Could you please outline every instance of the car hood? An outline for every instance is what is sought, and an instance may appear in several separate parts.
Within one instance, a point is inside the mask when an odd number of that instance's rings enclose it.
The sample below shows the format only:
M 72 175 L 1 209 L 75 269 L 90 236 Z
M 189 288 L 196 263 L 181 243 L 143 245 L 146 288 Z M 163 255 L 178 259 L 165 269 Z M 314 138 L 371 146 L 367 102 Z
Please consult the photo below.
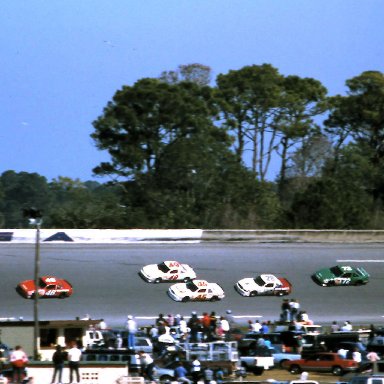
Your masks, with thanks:
M 34 280 L 26 280 L 19 283 L 18 286 L 19 287 L 25 291 L 34 291 L 35 289 L 35 285 Z
M 316 272 L 316 277 L 320 280 L 331 279 L 335 278 L 334 274 L 329 270 L 331 269 L 324 268 L 326 269 L 322 269 Z
M 170 289 L 175 293 L 179 295 L 183 295 L 190 292 L 187 288 L 185 283 L 178 283 L 177 284 L 173 284 L 169 289 Z
M 255 282 L 253 278 L 244 278 L 240 280 L 239 279 L 238 284 L 239 284 L 244 288 L 242 289 L 248 290 L 252 290 L 258 287 L 258 286 Z
M 153 276 L 160 276 L 161 273 L 160 272 L 156 264 L 150 264 L 152 265 L 147 265 L 142 268 L 142 272 L 146 275 Z

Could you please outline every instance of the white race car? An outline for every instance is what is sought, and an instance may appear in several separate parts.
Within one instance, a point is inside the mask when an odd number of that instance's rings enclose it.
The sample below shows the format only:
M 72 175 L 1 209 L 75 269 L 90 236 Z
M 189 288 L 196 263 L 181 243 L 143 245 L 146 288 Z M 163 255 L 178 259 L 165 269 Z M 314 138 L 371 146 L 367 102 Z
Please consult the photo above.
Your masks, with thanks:
M 186 302 L 191 301 L 216 301 L 224 298 L 225 296 L 224 292 L 221 286 L 216 283 L 210 283 L 205 280 L 193 280 L 186 283 L 178 283 L 171 286 L 168 290 L 168 294 L 173 300 L 178 301 Z
M 165 282 L 170 281 L 180 281 L 187 282 L 191 280 L 196 278 L 196 274 L 190 266 L 186 264 L 182 264 L 176 261 L 165 261 L 158 264 L 152 264 L 144 266 L 139 273 L 142 278 L 148 282 L 155 283 Z

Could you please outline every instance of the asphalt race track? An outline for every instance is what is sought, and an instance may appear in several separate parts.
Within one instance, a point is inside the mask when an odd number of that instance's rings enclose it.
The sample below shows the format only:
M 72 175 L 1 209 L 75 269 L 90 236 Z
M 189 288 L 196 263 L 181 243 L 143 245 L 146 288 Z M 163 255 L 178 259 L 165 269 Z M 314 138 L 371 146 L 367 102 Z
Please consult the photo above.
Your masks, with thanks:
M 328 324 L 335 320 L 341 322 L 348 319 L 354 324 L 384 324 L 383 296 L 384 292 L 384 263 L 383 244 L 307 244 L 251 243 L 143 244 L 105 245 L 53 244 L 41 243 L 40 275 L 50 274 L 68 279 L 74 287 L 74 295 L 66 299 L 47 299 L 39 301 L 39 320 L 73 319 L 88 314 L 94 319 L 104 318 L 109 325 L 117 327 L 125 324 L 127 313 L 140 318 L 142 323 L 149 324 L 153 321 L 145 318 L 170 313 L 189 316 L 192 311 L 199 313 L 215 311 L 218 316 L 230 308 L 239 321 L 245 322 L 252 316 L 261 320 L 278 321 L 282 297 L 241 297 L 233 288 L 235 282 L 241 278 L 263 273 L 270 273 L 288 278 L 294 286 L 292 296 L 300 302 L 302 310 L 306 310 L 315 323 Z M 143 265 L 161 262 L 165 260 L 175 260 L 190 264 L 200 278 L 219 283 L 226 293 L 226 298 L 219 302 L 178 303 L 171 300 L 166 293 L 169 283 L 151 284 L 144 282 L 137 274 Z M 33 300 L 22 299 L 15 291 L 15 286 L 22 280 L 34 278 L 35 249 L 33 244 L 4 244 L 0 244 L 1 284 L 0 318 L 16 318 L 33 319 Z M 366 286 L 325 288 L 317 286 L 310 278 L 311 274 L 318 269 L 339 263 L 364 266 L 371 275 L 370 281 Z

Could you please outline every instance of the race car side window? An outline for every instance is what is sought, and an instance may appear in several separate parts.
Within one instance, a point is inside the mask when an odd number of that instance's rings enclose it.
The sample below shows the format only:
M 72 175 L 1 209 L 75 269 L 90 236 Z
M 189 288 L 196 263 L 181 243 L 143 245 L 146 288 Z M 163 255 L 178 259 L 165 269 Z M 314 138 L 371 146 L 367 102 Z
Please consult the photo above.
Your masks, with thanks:
M 272 288 L 274 286 L 273 283 L 269 283 L 265 285 L 265 287 L 270 288 Z
M 168 273 L 173 274 L 179 273 L 178 272 L 178 270 L 172 270 Z

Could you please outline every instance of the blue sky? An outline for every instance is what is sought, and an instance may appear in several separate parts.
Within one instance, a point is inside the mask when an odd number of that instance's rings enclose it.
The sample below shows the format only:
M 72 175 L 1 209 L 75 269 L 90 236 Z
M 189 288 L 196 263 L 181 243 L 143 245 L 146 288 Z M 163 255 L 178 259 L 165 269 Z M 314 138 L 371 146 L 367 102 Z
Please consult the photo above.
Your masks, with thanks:
M 92 168 L 109 159 L 107 153 L 96 150 L 90 136 L 93 130 L 92 123 L 102 112 L 104 107 L 118 89 L 145 77 L 158 77 L 163 70 L 175 70 L 180 64 L 201 63 L 211 67 L 215 76 L 248 65 L 270 63 L 283 74 L 315 78 L 328 88 L 330 95 L 346 93 L 345 80 L 368 70 L 384 71 L 384 2 L 380 0 L 112 0 L 11 0 L 0 4 L 0 82 L 0 173 L 7 170 L 36 172 L 50 180 L 61 175 L 84 181 L 93 179 Z

